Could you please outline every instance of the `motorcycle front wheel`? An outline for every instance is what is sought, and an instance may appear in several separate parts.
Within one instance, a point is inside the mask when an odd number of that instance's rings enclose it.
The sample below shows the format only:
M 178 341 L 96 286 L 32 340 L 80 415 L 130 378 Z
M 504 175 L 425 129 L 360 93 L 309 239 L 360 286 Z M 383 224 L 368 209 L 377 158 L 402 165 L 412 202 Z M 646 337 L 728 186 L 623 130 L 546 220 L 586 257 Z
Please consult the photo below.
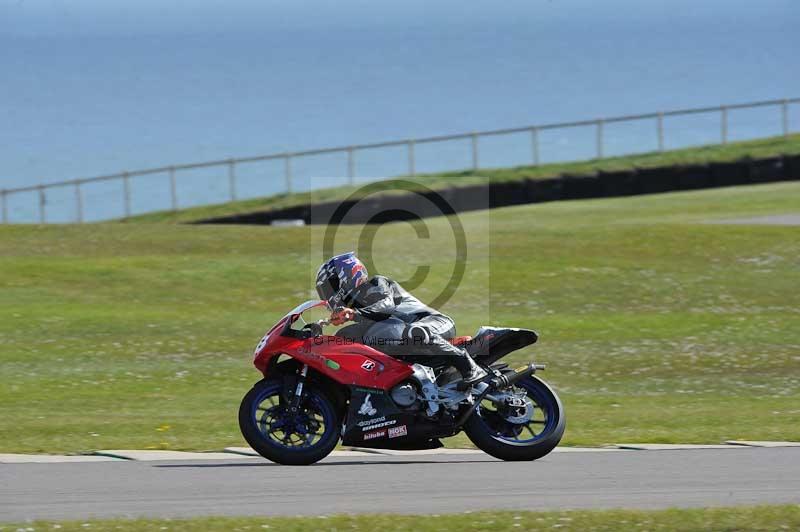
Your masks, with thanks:
M 308 465 L 323 459 L 335 448 L 340 436 L 339 420 L 333 402 L 320 390 L 310 385 L 305 388 L 296 412 L 291 412 L 289 402 L 285 396 L 283 383 L 279 380 L 265 379 L 255 384 L 242 400 L 239 411 L 239 422 L 241 431 L 248 444 L 262 456 L 274 462 L 287 465 Z
M 467 421 L 464 427 L 465 432 L 471 441 L 480 449 L 494 457 L 508 461 L 530 461 L 543 457 L 559 444 L 565 429 L 565 419 L 563 407 L 556 393 L 543 381 L 534 375 L 515 383 L 516 388 L 524 389 L 526 398 L 524 406 L 508 404 L 496 404 L 489 400 L 484 399 Z

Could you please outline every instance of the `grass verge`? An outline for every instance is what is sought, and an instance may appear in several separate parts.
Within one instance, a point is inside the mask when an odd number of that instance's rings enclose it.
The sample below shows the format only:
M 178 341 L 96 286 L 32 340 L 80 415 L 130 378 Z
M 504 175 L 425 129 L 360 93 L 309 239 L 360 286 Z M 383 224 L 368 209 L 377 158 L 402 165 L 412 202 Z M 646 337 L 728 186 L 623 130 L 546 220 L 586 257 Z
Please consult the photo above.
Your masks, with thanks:
M 529 179 L 542 179 L 565 175 L 584 175 L 602 171 L 617 171 L 635 168 L 644 168 L 733 161 L 745 158 L 762 158 L 780 155 L 800 154 L 800 133 L 787 137 L 776 137 L 718 145 L 705 146 L 584 161 L 527 166 L 450 172 L 438 174 L 422 175 L 412 179 L 434 189 Z M 164 222 L 185 223 L 217 217 L 282 208 L 311 203 L 343 199 L 355 192 L 356 188 L 346 186 L 302 193 L 284 194 L 213 205 L 202 206 L 173 211 L 161 211 L 132 217 L 126 222 Z M 387 193 L 391 192 L 387 185 Z
M 443 531 L 509 531 L 555 529 L 566 532 L 635 530 L 664 531 L 753 531 L 800 530 L 800 505 L 777 505 L 768 506 L 641 511 L 627 510 L 540 512 L 502 511 L 425 516 L 376 514 L 372 515 L 338 515 L 314 517 L 268 518 L 200 518 L 184 520 L 159 519 L 70 521 L 66 522 L 38 521 L 22 524 L 0 525 L 0 530 L 23 530 L 32 531 L 57 529 L 63 532 L 94 530 L 144 531 L 236 531 L 259 530 L 292 531 L 325 530 Z
M 549 365 L 543 376 L 562 394 L 568 421 L 564 444 L 596 445 L 615 442 L 706 443 L 731 439 L 800 440 L 800 227 L 708 224 L 713 219 L 799 212 L 800 182 L 644 196 L 530 205 L 470 213 L 460 216 L 469 242 L 467 275 L 444 310 L 456 318 L 460 333 L 469 334 L 483 323 L 536 328 L 542 337 L 537 345 L 507 358 L 513 365 L 534 358 Z M 262 333 L 282 314 L 313 294 L 313 276 L 319 260 L 318 227 L 293 228 L 127 224 L 100 224 L 88 226 L 0 226 L 0 452 L 77 452 L 114 448 L 217 449 L 242 443 L 236 419 L 239 400 L 258 377 L 249 356 Z M 448 219 L 427 219 L 431 238 L 421 241 L 409 223 L 382 226 L 372 255 L 381 271 L 398 279 L 409 279 L 418 264 L 430 264 L 429 282 L 413 291 L 425 301 L 431 298 L 452 272 Z M 341 227 L 336 249 L 358 249 L 358 227 Z M 464 437 L 447 440 L 450 445 L 468 444 Z

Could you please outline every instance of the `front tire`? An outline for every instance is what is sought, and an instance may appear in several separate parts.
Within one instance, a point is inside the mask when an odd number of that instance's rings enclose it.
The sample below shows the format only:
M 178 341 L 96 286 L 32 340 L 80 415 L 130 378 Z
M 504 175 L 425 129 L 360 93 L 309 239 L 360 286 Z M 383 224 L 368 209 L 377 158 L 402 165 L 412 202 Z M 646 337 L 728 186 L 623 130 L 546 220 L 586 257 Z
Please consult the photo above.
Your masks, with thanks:
M 507 421 L 502 408 L 493 408 L 492 402 L 484 400 L 468 420 L 464 427 L 465 432 L 471 441 L 480 449 L 494 457 L 508 461 L 531 461 L 545 456 L 557 446 L 563 435 L 565 428 L 565 419 L 563 407 L 556 393 L 543 381 L 537 377 L 531 376 L 516 383 L 515 387 L 525 389 L 527 399 L 534 405 L 530 421 L 526 424 Z
M 287 465 L 306 465 L 314 463 L 326 457 L 335 447 L 339 440 L 340 434 L 339 420 L 334 403 L 318 388 L 307 381 L 297 413 L 290 413 L 283 383 L 280 379 L 265 379 L 255 384 L 242 400 L 239 411 L 239 423 L 242 434 L 250 446 L 262 456 L 276 463 Z

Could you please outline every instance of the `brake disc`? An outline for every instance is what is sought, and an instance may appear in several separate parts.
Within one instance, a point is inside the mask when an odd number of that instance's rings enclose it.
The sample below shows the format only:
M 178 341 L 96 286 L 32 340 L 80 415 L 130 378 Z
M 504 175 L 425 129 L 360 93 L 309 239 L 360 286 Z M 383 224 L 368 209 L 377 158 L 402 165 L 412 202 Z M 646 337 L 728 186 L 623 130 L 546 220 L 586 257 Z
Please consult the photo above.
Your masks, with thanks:
M 524 424 L 530 421 L 533 417 L 535 407 L 529 398 L 516 396 L 506 397 L 504 408 L 507 412 L 503 416 L 506 421 L 515 424 Z

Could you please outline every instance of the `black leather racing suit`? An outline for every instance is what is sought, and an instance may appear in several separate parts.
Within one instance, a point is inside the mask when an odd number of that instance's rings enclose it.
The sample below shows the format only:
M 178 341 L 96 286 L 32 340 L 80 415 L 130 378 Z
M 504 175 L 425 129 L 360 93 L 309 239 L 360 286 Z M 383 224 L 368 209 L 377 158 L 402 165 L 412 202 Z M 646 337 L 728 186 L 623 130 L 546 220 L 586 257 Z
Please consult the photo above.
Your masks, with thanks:
M 454 346 L 446 340 L 455 336 L 455 324 L 451 318 L 425 305 L 394 281 L 384 276 L 375 276 L 355 289 L 344 301 L 344 305 L 356 311 L 355 323 L 339 330 L 336 335 L 358 341 L 398 358 L 415 359 L 426 365 L 452 365 L 463 374 L 468 373 L 471 366 L 468 353 L 462 349 Z M 445 359 L 433 360 L 428 357 L 446 357 Z

